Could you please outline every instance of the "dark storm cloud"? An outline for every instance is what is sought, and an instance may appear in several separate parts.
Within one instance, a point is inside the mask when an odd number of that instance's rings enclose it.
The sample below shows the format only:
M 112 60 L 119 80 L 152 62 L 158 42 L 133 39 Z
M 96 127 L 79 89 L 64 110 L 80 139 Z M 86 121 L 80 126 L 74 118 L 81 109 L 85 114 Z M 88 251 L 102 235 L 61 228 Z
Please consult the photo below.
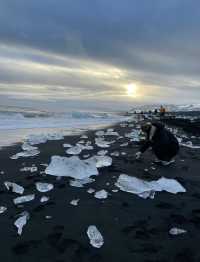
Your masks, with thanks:
M 66 62 L 55 58 L 51 58 L 50 54 L 79 59 L 89 59 L 95 62 L 117 67 L 127 72 L 122 81 L 138 81 L 142 83 L 177 90 L 186 90 L 192 96 L 193 90 L 196 97 L 200 81 L 199 76 L 200 68 L 199 63 L 200 49 L 199 45 L 200 39 L 199 29 L 200 25 L 200 2 L 193 0 L 126 0 L 122 1 L 110 0 L 34 0 L 29 1 L 25 0 L 0 0 L 0 42 L 9 45 L 16 46 L 16 50 L 21 50 L 25 47 L 29 47 L 33 50 L 40 50 L 49 54 L 47 57 L 31 51 L 28 53 L 15 51 L 2 55 L 19 60 L 25 59 L 46 65 L 51 64 L 66 67 Z M 81 75 L 66 75 L 60 72 L 52 74 L 37 71 L 7 68 L 2 64 L 0 76 L 0 81 L 4 83 L 19 83 L 51 85 L 66 85 L 91 90 L 99 90 L 105 93 L 110 86 L 104 79 L 98 83 L 95 78 Z M 73 61 L 69 65 L 74 68 Z

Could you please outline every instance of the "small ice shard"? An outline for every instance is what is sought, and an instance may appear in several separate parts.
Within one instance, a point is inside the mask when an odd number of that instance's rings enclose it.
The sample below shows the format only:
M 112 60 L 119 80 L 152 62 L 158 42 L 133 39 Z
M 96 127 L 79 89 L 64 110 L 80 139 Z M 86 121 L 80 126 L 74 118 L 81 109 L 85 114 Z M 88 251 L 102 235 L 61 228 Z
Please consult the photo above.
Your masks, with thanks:
M 21 186 L 15 183 L 6 181 L 5 183 L 4 181 L 4 184 L 7 189 L 8 190 L 12 189 L 12 192 L 20 194 L 23 194 L 24 192 L 24 188 Z
M 47 192 L 53 189 L 54 187 L 54 185 L 49 183 L 45 183 L 37 182 L 34 184 L 36 185 L 36 189 L 40 192 Z
M 0 171 L 1 176 L 2 175 L 6 173 L 4 171 Z
M 73 146 L 70 144 L 66 144 L 68 143 L 62 145 L 64 146 L 62 147 L 67 148 L 71 148 Z
M 31 166 L 33 167 L 25 167 L 20 169 L 21 172 L 25 172 L 30 171 L 31 173 L 39 171 L 37 170 L 39 169 L 35 166 Z
M 41 203 L 46 202 L 49 200 L 49 197 L 45 196 L 42 196 L 40 200 Z
M 155 195 L 155 191 L 151 190 L 152 191 L 146 191 L 142 193 L 138 194 L 138 196 L 144 199 L 151 198 L 149 199 L 154 199 Z
M 27 143 L 31 145 L 35 145 L 43 143 L 46 143 L 47 139 L 47 136 L 43 134 L 32 134 L 30 135 L 29 135 L 27 139 Z
M 32 150 L 28 151 L 24 151 L 16 154 L 10 157 L 12 159 L 17 159 L 21 157 L 26 157 L 35 156 L 39 154 L 41 152 L 38 150 Z
M 140 140 L 140 131 L 138 130 L 132 130 L 132 132 L 130 133 L 125 134 L 125 137 L 130 138 L 130 141 L 135 142 L 139 142 Z
M 128 146 L 128 142 L 126 142 L 122 144 L 121 143 L 120 147 L 124 147 Z
M 0 206 L 0 214 L 4 213 L 7 209 L 8 208 L 4 206 Z
M 104 240 L 103 237 L 95 225 L 91 225 L 88 227 L 87 234 L 90 240 L 90 243 L 93 247 L 98 248 L 102 248 L 100 247 L 104 244 Z
M 143 170 L 146 172 L 150 171 L 146 168 Z
M 84 139 L 88 139 L 88 136 L 87 135 L 83 135 L 79 138 Z
M 91 183 L 95 181 L 95 179 L 90 178 L 86 178 L 84 179 L 78 179 L 70 180 L 70 186 L 77 187 L 82 187 L 86 184 Z
M 79 199 L 75 199 L 71 201 L 70 204 L 76 206 L 77 206 L 79 201 L 81 200 Z
M 167 192 L 175 194 L 179 192 L 186 192 L 185 188 L 178 182 L 176 180 L 172 179 L 168 179 L 163 177 L 157 180 L 149 181 L 147 181 L 133 177 L 123 174 L 121 174 L 118 179 L 115 185 L 120 188 L 120 190 L 131 193 L 136 194 L 141 197 L 148 196 L 148 195 L 154 197 L 151 192 L 154 191 L 159 191 L 157 192 L 163 191 L 167 191 Z
M 107 181 L 106 186 L 109 186 L 111 184 L 108 182 Z
M 94 198 L 101 199 L 106 199 L 108 196 L 108 192 L 107 191 L 103 189 L 104 190 L 97 191 L 94 196 L 96 197 Z
M 94 156 L 84 161 L 93 162 L 95 163 L 97 168 L 106 167 L 113 165 L 112 164 L 112 158 L 109 156 Z
M 48 215 L 44 217 L 47 219 L 51 219 L 53 217 Z
M 187 231 L 186 230 L 174 227 L 175 228 L 171 228 L 169 231 L 169 234 L 173 235 L 177 235 L 187 233 Z
M 120 155 L 121 154 L 117 151 L 115 151 L 109 155 L 114 156 L 118 157 Z
M 95 144 L 99 147 L 103 148 L 107 148 L 111 146 L 109 145 L 113 143 L 116 141 L 105 141 L 104 138 L 98 137 L 99 138 L 95 138 Z
M 18 229 L 18 234 L 21 235 L 22 233 L 22 232 L 24 225 L 26 225 L 27 222 L 30 217 L 29 213 L 25 211 L 26 212 L 24 212 L 20 214 L 18 219 L 16 220 L 14 224 Z
M 45 169 L 45 173 L 50 175 L 57 176 L 62 176 L 71 177 L 77 179 L 84 179 L 89 177 L 93 175 L 98 175 L 98 170 L 97 170 L 95 161 L 81 160 L 76 156 L 68 157 L 52 156 L 51 158 L 51 162 L 47 168 Z
M 88 154 L 85 155 L 83 155 L 83 158 L 87 158 L 91 156 Z
M 86 191 L 90 194 L 91 194 L 95 192 L 96 191 L 92 188 L 90 188 Z
M 67 150 L 66 151 L 67 154 L 77 155 L 81 153 L 82 149 L 83 148 L 79 145 L 75 145 L 77 146 L 72 147 Z
M 100 130 L 96 132 L 95 135 L 98 136 L 103 136 L 104 135 L 104 131 L 102 130 Z
M 108 152 L 108 150 L 101 150 L 97 152 L 97 155 L 101 156 L 105 156 Z
M 116 192 L 120 191 L 117 189 L 113 189 L 112 192 L 116 193 Z
M 121 155 L 126 155 L 127 153 L 126 152 L 122 152 Z
M 86 142 L 84 140 L 80 140 L 80 142 L 79 140 L 77 144 L 84 144 Z
M 34 200 L 35 196 L 35 194 L 29 194 L 31 195 L 27 195 L 15 198 L 13 201 L 15 205 L 16 205 L 27 202 Z
M 48 165 L 49 164 L 42 163 L 39 165 L 47 167 Z
M 38 150 L 38 148 L 30 145 L 26 142 L 22 145 L 22 150 L 26 151 L 37 150 Z
M 182 144 L 182 146 L 194 149 L 199 149 L 200 147 L 200 145 L 195 145 L 197 146 L 193 145 L 194 144 L 190 141 L 189 141 L 185 143 L 180 143 L 181 146 Z

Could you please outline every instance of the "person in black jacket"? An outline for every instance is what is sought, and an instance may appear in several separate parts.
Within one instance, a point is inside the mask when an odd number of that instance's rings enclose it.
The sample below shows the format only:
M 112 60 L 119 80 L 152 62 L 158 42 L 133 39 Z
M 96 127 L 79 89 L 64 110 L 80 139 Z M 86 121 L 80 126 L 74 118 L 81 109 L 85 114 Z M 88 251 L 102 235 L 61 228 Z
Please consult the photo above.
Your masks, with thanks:
M 154 161 L 163 165 L 168 165 L 174 162 L 173 158 L 175 157 L 179 150 L 179 145 L 178 141 L 174 135 L 168 130 L 164 127 L 164 125 L 158 122 L 147 122 L 141 126 L 142 131 L 146 134 L 146 138 L 145 142 L 140 149 L 140 151 L 136 153 L 136 159 L 139 159 L 144 152 L 150 147 L 158 159 Z

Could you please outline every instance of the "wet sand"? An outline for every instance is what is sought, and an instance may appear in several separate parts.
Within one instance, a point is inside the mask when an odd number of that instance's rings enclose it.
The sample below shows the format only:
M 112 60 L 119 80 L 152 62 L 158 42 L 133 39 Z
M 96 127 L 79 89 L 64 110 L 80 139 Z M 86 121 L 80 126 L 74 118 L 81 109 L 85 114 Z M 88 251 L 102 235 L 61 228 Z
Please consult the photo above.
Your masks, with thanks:
M 6 173 L 0 175 L 0 205 L 9 208 L 6 212 L 0 215 L 1 232 L 0 237 L 0 255 L 1 261 L 18 262 L 72 262 L 97 262 L 101 261 L 128 262 L 136 261 L 141 262 L 167 262 L 171 261 L 192 262 L 200 261 L 200 253 L 199 249 L 200 233 L 200 149 L 193 149 L 182 147 L 175 163 L 168 167 L 155 166 L 155 170 L 151 168 L 154 157 L 150 151 L 146 152 L 141 161 L 136 161 L 134 156 L 138 149 L 137 143 L 132 143 L 125 147 L 119 146 L 129 140 L 123 136 L 132 130 L 132 127 L 122 127 L 118 124 L 114 128 L 123 138 L 118 140 L 108 148 L 109 154 L 114 151 L 124 152 L 127 154 L 114 157 L 112 166 L 99 169 L 99 176 L 95 177 L 95 182 L 86 185 L 82 188 L 70 187 L 68 178 L 64 177 L 60 180 L 48 175 L 40 174 L 45 168 L 42 163 L 49 164 L 52 155 L 66 156 L 65 149 L 62 145 L 66 143 L 74 144 L 80 140 L 80 136 L 71 136 L 59 141 L 49 141 L 38 146 L 41 152 L 38 156 L 13 160 L 9 157 L 21 151 L 21 145 L 6 148 L 0 151 L 0 168 Z M 157 192 L 154 199 L 143 199 L 133 194 L 119 191 L 115 193 L 111 191 L 116 188 L 114 184 L 121 173 L 147 180 L 154 180 L 162 177 L 173 178 L 180 182 L 186 189 L 186 193 L 171 194 L 166 192 Z M 16 182 L 25 188 L 25 194 L 36 194 L 36 199 L 17 208 L 11 200 L 19 195 L 7 191 L 3 185 L 4 181 Z M 99 249 L 92 247 L 89 242 L 86 232 L 89 225 L 96 225 L 104 238 L 104 245 Z M 22 235 L 18 236 L 14 223 L 17 214 L 25 210 L 30 213 L 30 218 L 24 227 Z M 53 183 L 55 189 L 44 194 L 37 191 L 34 183 L 39 181 Z M 106 200 L 95 199 L 93 194 L 86 193 L 89 187 L 97 190 L 106 189 L 110 194 Z M 87 136 L 94 146 L 93 151 L 84 151 L 80 154 L 80 158 L 88 152 L 91 156 L 101 149 L 94 145 L 94 131 L 87 132 Z M 173 226 L 187 230 L 186 234 L 171 236 L 169 231 Z M 38 171 L 33 173 L 19 171 L 23 166 L 31 166 L 34 164 L 38 167 Z M 40 203 L 40 197 L 44 195 L 49 196 L 50 200 L 45 203 Z M 71 206 L 69 201 L 80 198 L 78 206 Z M 52 216 L 48 220 L 46 216 Z

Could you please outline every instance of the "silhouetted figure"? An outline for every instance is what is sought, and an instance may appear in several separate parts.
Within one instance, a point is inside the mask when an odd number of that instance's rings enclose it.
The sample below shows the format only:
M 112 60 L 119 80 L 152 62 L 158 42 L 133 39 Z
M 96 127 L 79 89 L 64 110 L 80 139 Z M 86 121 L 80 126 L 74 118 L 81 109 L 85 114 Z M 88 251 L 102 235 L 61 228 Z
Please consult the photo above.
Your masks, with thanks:
M 179 145 L 178 141 L 174 135 L 168 130 L 165 128 L 163 124 L 156 122 L 150 123 L 152 122 L 147 122 L 141 126 L 142 131 L 146 134 L 146 138 L 145 142 L 141 148 L 139 152 L 136 153 L 136 158 L 139 159 L 144 152 L 150 147 L 152 147 L 152 152 L 156 155 L 157 159 L 155 162 L 159 163 L 163 165 L 168 165 L 174 162 L 173 157 L 175 157 L 179 150 Z

